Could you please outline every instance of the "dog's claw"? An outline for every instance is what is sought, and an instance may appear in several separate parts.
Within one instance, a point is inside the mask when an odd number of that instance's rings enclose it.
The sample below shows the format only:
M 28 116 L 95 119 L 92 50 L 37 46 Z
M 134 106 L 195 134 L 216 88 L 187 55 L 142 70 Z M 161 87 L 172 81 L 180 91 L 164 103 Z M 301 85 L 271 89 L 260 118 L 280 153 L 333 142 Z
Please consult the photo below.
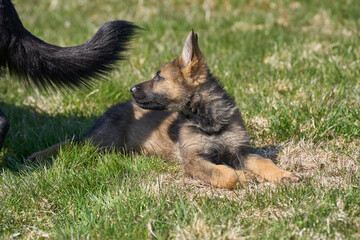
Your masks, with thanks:
M 299 182 L 302 178 L 300 174 L 296 173 L 287 172 L 287 176 L 283 176 L 281 180 L 282 182 L 286 182 L 291 183 Z

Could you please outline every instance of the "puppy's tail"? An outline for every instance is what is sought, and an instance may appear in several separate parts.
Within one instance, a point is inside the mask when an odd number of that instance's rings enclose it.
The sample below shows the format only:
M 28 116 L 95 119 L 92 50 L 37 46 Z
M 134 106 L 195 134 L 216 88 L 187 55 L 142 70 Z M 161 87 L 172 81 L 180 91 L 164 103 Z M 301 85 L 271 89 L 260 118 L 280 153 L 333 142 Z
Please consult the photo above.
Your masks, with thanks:
M 105 23 L 95 34 L 90 40 L 78 46 L 70 47 L 61 47 L 49 44 L 32 35 L 29 31 L 24 28 L 14 7 L 10 0 L 0 0 L 0 71 L 8 67 L 10 74 L 18 76 L 27 83 L 36 85 L 41 88 L 64 89 L 65 87 L 74 88 L 88 87 L 95 78 L 101 78 L 108 72 L 114 68 L 117 61 L 125 59 L 124 52 L 129 49 L 129 44 L 132 38 L 141 28 L 127 21 L 113 21 Z

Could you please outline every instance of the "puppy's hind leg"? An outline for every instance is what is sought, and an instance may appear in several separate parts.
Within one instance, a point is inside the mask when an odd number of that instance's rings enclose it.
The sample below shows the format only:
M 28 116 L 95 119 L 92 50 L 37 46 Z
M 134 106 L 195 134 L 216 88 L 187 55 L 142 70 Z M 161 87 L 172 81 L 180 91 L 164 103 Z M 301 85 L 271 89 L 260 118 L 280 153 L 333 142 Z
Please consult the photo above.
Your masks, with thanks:
M 114 148 L 120 149 L 124 148 L 125 144 L 125 134 L 127 123 L 129 120 L 132 113 L 131 103 L 124 103 L 116 105 L 111 108 L 102 116 L 96 121 L 90 130 L 85 136 L 80 138 L 78 137 L 56 144 L 44 150 L 35 153 L 29 156 L 28 159 L 33 161 L 44 158 L 48 156 L 52 156 L 57 155 L 60 148 L 70 142 L 77 143 L 81 143 L 85 141 L 90 141 L 93 145 L 97 146 L 99 150 L 113 149 Z
M 119 146 L 119 139 L 123 139 L 122 133 L 117 128 L 120 124 L 111 120 L 106 114 L 102 115 L 95 123 L 87 134 L 83 137 L 75 137 L 71 139 L 56 144 L 46 149 L 32 154 L 27 159 L 35 162 L 46 157 L 53 156 L 57 155 L 61 147 L 71 142 L 74 143 L 81 143 L 85 141 L 89 141 L 100 149 L 102 150 L 106 149 L 110 149 L 113 147 Z
M 27 161 L 28 160 L 32 162 L 37 162 L 47 157 L 54 156 L 56 156 L 58 153 L 61 147 L 71 142 L 75 142 L 77 143 L 81 141 L 81 140 L 78 139 L 78 137 L 74 137 L 73 139 L 64 141 L 56 144 L 50 147 L 40 151 L 34 153 L 27 157 Z

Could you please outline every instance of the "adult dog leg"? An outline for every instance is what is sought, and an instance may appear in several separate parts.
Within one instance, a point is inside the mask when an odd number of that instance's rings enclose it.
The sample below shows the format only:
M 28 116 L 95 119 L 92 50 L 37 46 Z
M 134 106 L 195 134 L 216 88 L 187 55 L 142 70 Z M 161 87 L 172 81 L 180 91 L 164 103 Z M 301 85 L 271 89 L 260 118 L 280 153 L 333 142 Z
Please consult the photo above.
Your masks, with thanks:
M 9 120 L 2 111 L 0 108 L 0 151 L 2 147 L 4 142 L 5 138 L 10 126 L 10 122 Z

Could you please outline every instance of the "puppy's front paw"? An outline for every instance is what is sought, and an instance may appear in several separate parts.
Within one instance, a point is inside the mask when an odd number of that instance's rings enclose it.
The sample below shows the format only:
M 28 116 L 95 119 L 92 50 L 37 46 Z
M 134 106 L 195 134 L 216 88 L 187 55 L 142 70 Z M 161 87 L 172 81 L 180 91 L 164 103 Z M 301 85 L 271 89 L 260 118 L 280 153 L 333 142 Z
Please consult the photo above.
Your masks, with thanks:
M 266 176 L 266 180 L 270 181 L 269 182 L 281 184 L 284 183 L 293 183 L 298 182 L 301 180 L 301 176 L 298 174 L 283 170 L 279 170 L 275 172 L 274 172 L 270 175 Z

